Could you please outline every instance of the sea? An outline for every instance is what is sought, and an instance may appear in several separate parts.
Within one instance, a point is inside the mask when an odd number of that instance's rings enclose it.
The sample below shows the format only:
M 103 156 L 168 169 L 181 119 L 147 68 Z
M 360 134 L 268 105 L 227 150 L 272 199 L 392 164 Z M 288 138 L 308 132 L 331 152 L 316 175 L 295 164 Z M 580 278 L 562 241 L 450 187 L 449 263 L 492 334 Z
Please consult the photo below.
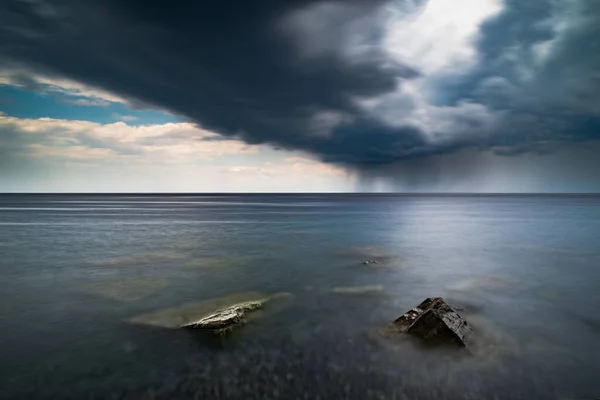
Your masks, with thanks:
M 0 194 L 0 399 L 360 399 L 447 400 L 462 399 L 585 400 L 600 399 L 600 197 L 592 195 L 462 195 L 326 194 L 34 195 Z M 444 297 L 471 324 L 477 345 L 471 350 L 427 346 L 403 334 L 391 335 L 385 326 L 428 297 Z M 265 298 L 270 299 L 242 325 L 222 337 L 178 326 L 218 306 Z

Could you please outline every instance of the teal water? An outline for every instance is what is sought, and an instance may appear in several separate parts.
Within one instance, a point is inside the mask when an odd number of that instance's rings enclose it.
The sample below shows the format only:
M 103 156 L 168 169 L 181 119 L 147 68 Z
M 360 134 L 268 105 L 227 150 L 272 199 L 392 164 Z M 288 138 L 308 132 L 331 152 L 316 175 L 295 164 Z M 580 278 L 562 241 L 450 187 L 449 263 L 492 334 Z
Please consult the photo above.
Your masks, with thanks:
M 0 204 L 0 399 L 140 399 L 186 399 L 190 398 L 263 399 L 600 399 L 600 196 L 456 196 L 316 195 L 137 196 L 133 195 L 1 195 Z M 377 330 L 429 296 L 441 296 L 463 309 L 485 343 L 472 358 L 424 348 L 411 341 L 383 339 Z M 217 340 L 189 332 L 132 322 L 137 316 L 248 291 L 264 293 L 288 293 L 273 308 L 229 337 Z M 364 260 L 380 260 L 375 266 L 361 265 Z

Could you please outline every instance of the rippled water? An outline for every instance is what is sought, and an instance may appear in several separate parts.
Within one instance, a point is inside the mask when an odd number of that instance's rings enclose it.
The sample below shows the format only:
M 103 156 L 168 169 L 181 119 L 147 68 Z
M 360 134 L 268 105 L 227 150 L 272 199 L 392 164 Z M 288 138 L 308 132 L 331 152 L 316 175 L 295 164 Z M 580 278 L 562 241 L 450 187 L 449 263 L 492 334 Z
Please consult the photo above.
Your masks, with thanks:
M 489 196 L 293 195 L 183 196 L 2 195 L 0 201 L 0 398 L 16 399 L 61 398 L 142 398 L 327 399 L 600 399 L 600 196 Z M 472 358 L 425 348 L 409 340 L 384 339 L 377 330 L 429 296 L 442 296 L 462 309 L 484 344 Z M 185 311 L 247 293 L 257 296 L 287 293 L 250 323 L 222 340 L 162 327 Z M 364 260 L 379 260 L 379 264 L 361 265 Z

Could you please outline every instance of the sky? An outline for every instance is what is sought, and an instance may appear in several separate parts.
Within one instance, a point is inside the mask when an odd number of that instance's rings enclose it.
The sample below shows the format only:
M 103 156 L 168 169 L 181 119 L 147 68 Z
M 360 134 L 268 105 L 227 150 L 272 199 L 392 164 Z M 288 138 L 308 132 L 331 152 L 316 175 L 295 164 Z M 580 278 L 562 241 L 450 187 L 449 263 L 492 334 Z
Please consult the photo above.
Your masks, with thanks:
M 0 2 L 0 192 L 471 192 L 494 193 L 533 192 L 600 192 L 600 1 L 593 0 L 257 0 L 231 3 L 215 0 L 169 2 L 152 0 L 8 0 Z

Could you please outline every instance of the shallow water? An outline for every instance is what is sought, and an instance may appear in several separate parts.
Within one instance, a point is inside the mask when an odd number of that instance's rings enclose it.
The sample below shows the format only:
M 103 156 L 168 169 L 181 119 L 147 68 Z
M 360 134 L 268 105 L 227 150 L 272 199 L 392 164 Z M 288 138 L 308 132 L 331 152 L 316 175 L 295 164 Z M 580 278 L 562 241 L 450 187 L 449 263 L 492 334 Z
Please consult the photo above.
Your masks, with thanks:
M 279 195 L 195 196 L 1 195 L 0 200 L 0 399 L 74 398 L 218 398 L 475 399 L 591 399 L 600 398 L 600 290 L 600 196 L 470 196 Z M 426 348 L 410 340 L 387 340 L 378 329 L 429 296 L 442 296 L 462 309 L 485 342 L 473 358 Z M 184 331 L 133 323 L 141 315 L 172 316 L 175 311 L 240 292 L 292 294 L 228 337 L 216 339 Z M 379 264 L 362 265 L 363 261 L 377 259 Z

